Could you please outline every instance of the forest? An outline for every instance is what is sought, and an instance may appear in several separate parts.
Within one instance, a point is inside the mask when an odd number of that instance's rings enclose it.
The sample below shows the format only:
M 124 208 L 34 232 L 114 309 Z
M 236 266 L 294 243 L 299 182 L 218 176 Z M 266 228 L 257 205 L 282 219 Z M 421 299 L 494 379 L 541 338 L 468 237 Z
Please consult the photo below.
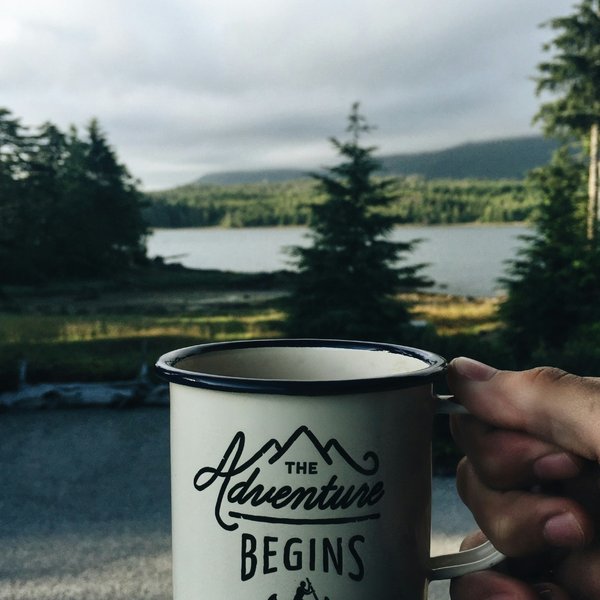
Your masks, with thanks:
M 80 278 L 110 275 L 144 262 L 146 228 L 141 212 L 143 197 L 137 188 L 137 182 L 119 160 L 97 120 L 91 119 L 82 132 L 73 126 L 64 132 L 48 121 L 34 128 L 27 127 L 7 109 L 0 108 L 0 285 L 8 283 L 35 283 L 61 278 Z
M 210 226 L 233 227 L 311 225 L 312 207 L 326 201 L 315 180 L 307 177 L 288 181 L 218 185 L 214 184 L 196 183 L 178 187 L 171 190 L 146 194 L 148 202 L 143 213 L 149 227 L 205 227 Z M 382 210 L 399 224 L 458 224 L 476 222 L 517 222 L 530 220 L 539 201 L 535 192 L 523 180 L 441 179 L 429 180 L 419 176 L 396 177 L 389 178 L 389 191 L 394 200 Z

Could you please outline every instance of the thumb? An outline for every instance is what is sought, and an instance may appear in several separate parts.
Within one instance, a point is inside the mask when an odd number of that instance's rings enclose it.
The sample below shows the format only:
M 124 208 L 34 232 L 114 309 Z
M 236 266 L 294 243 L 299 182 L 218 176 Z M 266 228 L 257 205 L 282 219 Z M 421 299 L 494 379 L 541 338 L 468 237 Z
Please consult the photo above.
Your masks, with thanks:
M 585 458 L 596 461 L 600 460 L 600 379 L 579 377 L 554 368 L 542 367 L 524 371 L 502 371 L 471 359 L 460 357 L 451 362 L 448 371 L 449 386 L 460 402 L 473 416 L 495 427 L 526 432 L 536 437 L 559 446 Z

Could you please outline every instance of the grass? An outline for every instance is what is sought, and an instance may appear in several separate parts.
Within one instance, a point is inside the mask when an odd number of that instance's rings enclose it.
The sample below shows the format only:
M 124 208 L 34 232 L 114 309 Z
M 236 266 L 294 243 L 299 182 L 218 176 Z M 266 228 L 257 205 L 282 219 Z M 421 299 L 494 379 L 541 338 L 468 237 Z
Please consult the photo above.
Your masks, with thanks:
M 284 315 L 272 308 L 266 308 L 260 311 L 246 314 L 227 314 L 207 316 L 192 316 L 186 315 L 176 316 L 120 315 L 116 314 L 99 316 L 95 315 L 88 316 L 26 315 L 2 314 L 0 324 L 0 337 L 2 344 L 13 345 L 41 343 L 46 344 L 127 339 L 141 339 L 160 337 L 188 337 L 196 339 L 210 339 L 221 340 L 272 335 L 277 335 L 279 325 Z
M 56 343 L 160 337 L 164 336 L 222 340 L 240 338 L 278 336 L 284 316 L 283 312 L 271 306 L 263 306 L 256 308 L 211 308 L 204 312 L 217 311 L 217 314 L 178 314 L 171 315 L 125 314 L 96 314 L 56 315 L 0 313 L 0 339 L 2 344 Z M 500 326 L 496 315 L 499 300 L 495 298 L 468 299 L 461 297 L 431 294 L 412 294 L 402 297 L 411 304 L 411 312 L 416 320 L 424 321 L 433 326 L 439 335 L 478 334 L 494 331 Z
M 194 271 L 181 268 L 154 265 L 111 281 L 97 280 L 82 282 L 49 282 L 37 286 L 0 288 L 0 391 L 17 387 L 20 361 L 26 360 L 28 382 L 120 380 L 135 377 L 143 364 L 152 364 L 159 355 L 175 348 L 204 342 L 280 336 L 284 316 L 277 301 L 289 283 L 289 275 L 284 272 L 269 274 L 243 274 L 214 271 Z M 479 340 L 482 334 L 494 331 L 498 326 L 496 315 L 498 299 L 473 299 L 434 294 L 412 294 L 401 297 L 410 304 L 413 317 L 431 325 L 448 355 L 456 353 L 451 341 L 460 339 Z
M 258 337 L 270 337 L 278 334 L 282 316 L 274 304 L 279 291 L 286 284 L 286 274 L 242 274 L 213 271 L 194 271 L 175 267 L 154 266 L 111 280 L 48 282 L 36 286 L 0 288 L 0 391 L 17 387 L 20 362 L 27 361 L 27 382 L 110 381 L 135 378 L 143 365 L 152 365 L 159 355 L 175 348 L 206 341 Z
M 273 308 L 264 308 L 204 316 L 199 315 L 157 316 L 120 314 L 94 315 L 35 315 L 0 313 L 0 390 L 14 388 L 17 384 L 19 362 L 27 360 L 27 378 L 29 382 L 118 380 L 135 378 L 143 364 L 152 364 L 159 355 L 175 348 L 207 341 L 220 341 L 233 339 L 271 337 L 279 335 L 282 314 Z
M 463 334 L 478 335 L 498 330 L 500 323 L 497 313 L 500 302 L 500 298 L 469 298 L 439 294 L 404 294 L 403 299 L 411 304 L 411 311 L 415 319 L 424 321 L 433 326 L 438 334 L 443 336 Z
M 116 380 L 135 378 L 143 364 L 152 364 L 159 355 L 174 348 L 210 341 L 273 337 L 280 335 L 284 314 L 278 306 L 276 289 L 258 291 L 253 288 L 257 280 L 217 280 L 215 274 L 211 274 L 205 289 L 200 284 L 203 280 L 199 274 L 183 273 L 183 280 L 170 274 L 168 288 L 164 289 L 164 278 L 139 280 L 130 287 L 103 288 L 100 284 L 73 288 L 66 284 L 39 290 L 21 289 L 5 292 L 0 308 L 0 391 L 13 388 L 17 385 L 19 362 L 27 360 L 27 380 L 31 382 Z M 410 302 L 415 319 L 427 321 L 441 335 L 471 334 L 493 331 L 498 325 L 495 315 L 498 301 L 494 299 L 471 299 L 432 294 L 404 295 L 403 300 Z

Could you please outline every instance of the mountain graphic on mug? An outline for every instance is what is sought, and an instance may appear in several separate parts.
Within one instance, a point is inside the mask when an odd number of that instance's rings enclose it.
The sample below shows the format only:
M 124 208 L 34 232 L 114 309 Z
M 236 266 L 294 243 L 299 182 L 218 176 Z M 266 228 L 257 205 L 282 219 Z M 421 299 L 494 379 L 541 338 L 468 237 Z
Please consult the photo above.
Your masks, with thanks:
M 361 457 L 357 460 L 338 440 L 331 438 L 324 445 L 308 427 L 300 426 L 282 443 L 272 438 L 257 449 L 247 448 L 245 432 L 237 432 L 217 466 L 204 466 L 198 470 L 194 479 L 194 487 L 202 493 L 212 486 L 220 487 L 215 512 L 218 523 L 226 529 L 237 529 L 239 520 L 296 525 L 345 523 L 380 518 L 376 506 L 384 495 L 384 484 L 378 477 L 379 461 L 377 454 L 369 449 L 361 449 L 355 453 Z

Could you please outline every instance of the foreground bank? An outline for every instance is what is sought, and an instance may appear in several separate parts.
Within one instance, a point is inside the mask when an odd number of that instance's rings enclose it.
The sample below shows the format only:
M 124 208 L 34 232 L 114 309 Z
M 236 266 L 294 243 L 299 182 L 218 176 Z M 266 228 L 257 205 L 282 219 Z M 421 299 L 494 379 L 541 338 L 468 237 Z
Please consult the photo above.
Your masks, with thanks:
M 4 289 L 0 297 L 0 392 L 14 391 L 26 385 L 55 383 L 135 382 L 145 375 L 153 382 L 151 367 L 158 356 L 175 348 L 215 340 L 280 337 L 285 316 L 283 299 L 289 284 L 289 272 L 246 274 L 156 266 L 119 281 L 90 281 Z M 480 342 L 497 328 L 496 310 L 499 302 L 497 298 L 474 298 L 456 297 L 445 294 L 413 294 L 402 298 L 411 304 L 416 330 L 429 349 L 448 356 L 455 354 L 455 350 L 441 341 L 462 338 Z

